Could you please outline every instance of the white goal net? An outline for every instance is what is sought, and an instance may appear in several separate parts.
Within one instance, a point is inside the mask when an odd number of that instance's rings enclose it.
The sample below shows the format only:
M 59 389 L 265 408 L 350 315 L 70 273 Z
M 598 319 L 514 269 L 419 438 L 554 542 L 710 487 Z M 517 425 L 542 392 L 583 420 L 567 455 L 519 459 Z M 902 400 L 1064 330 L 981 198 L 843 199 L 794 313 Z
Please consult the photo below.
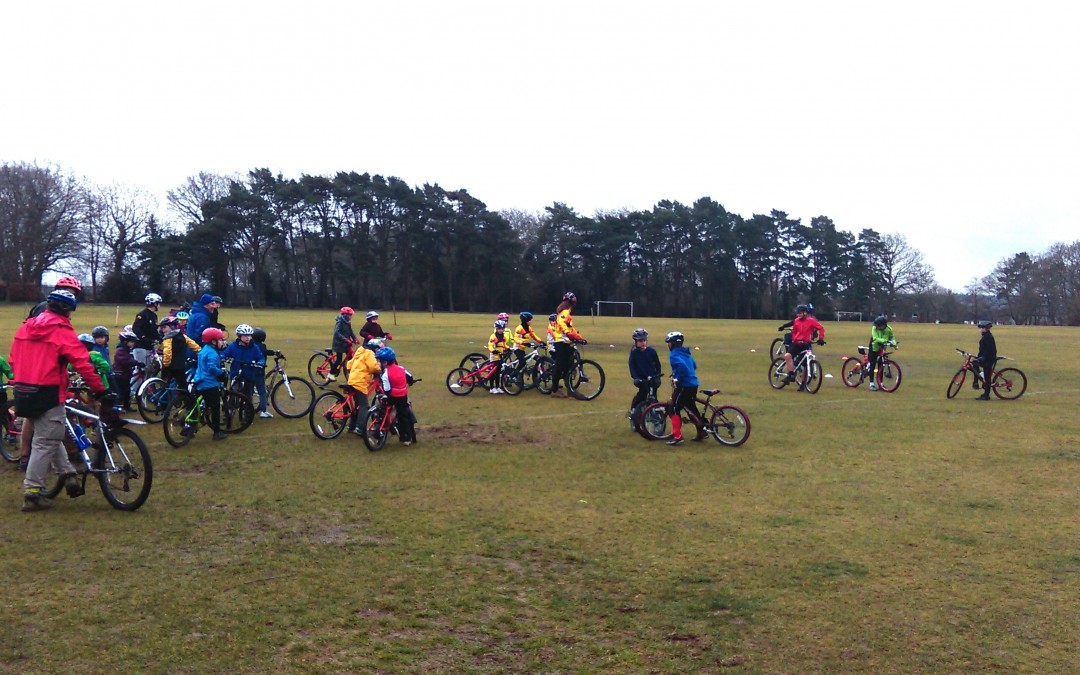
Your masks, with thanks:
M 856 312 L 836 311 L 836 321 L 862 321 L 862 312 Z
M 595 301 L 596 316 L 600 316 L 602 312 L 606 315 L 611 316 L 627 316 L 634 317 L 633 309 L 634 303 L 631 301 Z

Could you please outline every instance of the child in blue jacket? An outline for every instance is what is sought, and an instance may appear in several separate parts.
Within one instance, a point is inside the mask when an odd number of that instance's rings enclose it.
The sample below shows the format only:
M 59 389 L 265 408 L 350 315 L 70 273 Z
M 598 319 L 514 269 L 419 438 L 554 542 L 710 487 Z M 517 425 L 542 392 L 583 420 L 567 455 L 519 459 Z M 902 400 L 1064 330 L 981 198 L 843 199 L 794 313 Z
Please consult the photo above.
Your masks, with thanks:
M 198 363 L 194 378 L 194 388 L 203 398 L 210 417 L 210 425 L 213 431 L 213 440 L 223 440 L 227 435 L 220 429 L 221 395 L 221 382 L 224 378 L 225 372 L 221 366 L 220 351 L 224 349 L 225 343 L 225 335 L 223 331 L 214 327 L 210 327 L 203 330 L 200 337 L 205 346 L 198 353 Z
M 673 397 L 674 403 L 671 415 L 673 438 L 668 441 L 668 445 L 678 445 L 683 442 L 681 412 L 686 409 L 696 426 L 702 418 L 696 407 L 696 400 L 699 381 L 696 375 L 696 363 L 687 347 L 683 346 L 685 337 L 681 332 L 673 331 L 667 334 L 665 340 L 669 348 L 669 359 L 674 387 Z M 702 429 L 698 428 L 694 440 L 701 441 L 706 437 Z
M 257 392 L 259 396 L 258 411 L 261 418 L 270 418 L 274 416 L 267 410 L 267 395 L 265 379 L 266 355 L 261 345 L 254 341 L 255 327 L 241 323 L 235 329 L 237 339 L 226 347 L 220 358 L 231 358 L 230 377 L 241 376 L 243 383 L 243 393 L 254 401 L 253 393 Z

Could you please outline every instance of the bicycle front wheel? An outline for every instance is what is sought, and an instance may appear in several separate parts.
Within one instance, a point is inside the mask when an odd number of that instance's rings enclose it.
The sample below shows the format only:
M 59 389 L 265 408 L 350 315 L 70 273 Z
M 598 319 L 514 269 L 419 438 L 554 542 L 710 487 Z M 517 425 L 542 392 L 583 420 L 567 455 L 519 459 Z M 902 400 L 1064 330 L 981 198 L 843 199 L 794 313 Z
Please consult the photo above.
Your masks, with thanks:
M 536 370 L 534 376 L 534 384 L 538 392 L 544 395 L 550 395 L 553 389 L 553 383 L 552 373 L 554 366 L 554 360 L 550 357 L 545 356 L 538 359 Z
M 890 360 L 882 359 L 879 364 L 877 376 L 879 380 L 878 385 L 879 389 L 884 392 L 889 393 L 895 392 L 900 385 L 902 377 L 902 371 L 898 363 Z
M 523 376 L 521 372 L 516 369 L 512 368 L 502 374 L 501 387 L 504 392 L 509 395 L 515 396 L 521 393 L 524 389 L 523 382 Z
M 822 377 L 820 364 L 816 361 L 808 361 L 805 365 L 801 384 L 801 389 L 811 394 L 816 394 L 820 389 L 822 382 Z
M 446 385 L 451 394 L 458 396 L 463 396 L 471 393 L 476 383 L 476 370 L 460 367 L 451 371 L 447 376 L 446 381 Z
M 964 368 L 960 368 L 953 377 L 947 389 L 947 398 L 952 399 L 958 394 L 962 387 L 966 378 L 967 370 Z
M 1027 383 L 1026 375 L 1018 369 L 1014 368 L 1006 368 L 996 372 L 992 380 L 991 387 L 993 392 L 998 398 L 1006 400 L 1014 400 L 1018 398 L 1026 391 Z
M 790 382 L 787 378 L 785 358 L 775 358 L 770 366 L 768 375 L 769 379 L 769 383 L 771 387 L 778 390 L 784 388 Z
M 331 367 L 333 356 L 320 352 L 312 355 L 308 362 L 308 373 L 313 383 L 319 386 L 325 386 L 329 381 L 329 377 L 331 373 Z
M 146 501 L 151 490 L 153 475 L 150 453 L 144 441 L 134 432 L 124 427 L 109 433 L 110 439 L 106 445 L 99 439 L 94 469 L 97 473 L 102 491 L 106 499 L 114 508 L 125 511 L 135 511 Z
M 599 364 L 591 360 L 580 360 L 573 368 L 568 382 L 571 393 L 580 400 L 592 400 L 598 397 L 603 391 L 606 381 L 605 373 Z
M 221 407 L 220 430 L 226 433 L 236 434 L 246 430 L 253 422 L 255 415 L 254 406 L 249 398 L 240 392 L 230 391 L 223 391 L 221 397 Z
M 20 445 L 21 431 L 16 429 L 16 420 L 14 406 L 14 402 L 12 401 L 7 404 L 7 428 L 2 429 L 3 437 L 0 441 L 0 455 L 5 460 L 9 462 L 18 462 L 20 459 Z
M 751 426 L 748 415 L 741 409 L 733 405 L 721 405 L 716 408 L 710 422 L 711 432 L 715 439 L 722 444 L 733 447 L 742 445 L 749 437 Z
M 308 414 L 315 399 L 314 387 L 306 380 L 296 377 L 289 377 L 288 380 L 282 379 L 275 384 L 270 395 L 270 401 L 275 411 L 283 417 L 293 419 L 302 417 Z
M 371 451 L 377 451 L 382 449 L 386 444 L 388 433 L 384 427 L 384 419 L 386 415 L 390 414 L 388 405 L 377 405 L 369 409 L 364 424 L 364 442 L 367 448 Z
M 654 402 L 645 407 L 644 411 L 642 412 L 638 430 L 641 435 L 648 440 L 666 440 L 671 438 L 673 434 L 669 424 L 669 413 L 667 404 L 663 402 Z
M 171 446 L 179 448 L 187 444 L 202 423 L 201 419 L 195 408 L 196 398 L 185 392 L 176 392 L 171 401 L 167 404 L 163 414 L 163 428 L 165 439 Z
M 852 388 L 857 387 L 863 382 L 862 369 L 862 363 L 858 358 L 851 357 L 843 363 L 842 370 L 842 379 L 845 385 Z
M 147 423 L 157 423 L 162 421 L 168 401 L 168 384 L 161 378 L 150 378 L 144 382 L 136 396 L 139 413 Z
M 345 397 L 335 392 L 326 392 L 314 400 L 308 415 L 310 428 L 316 437 L 325 440 L 336 438 L 344 431 L 348 423 L 349 416 L 342 403 Z

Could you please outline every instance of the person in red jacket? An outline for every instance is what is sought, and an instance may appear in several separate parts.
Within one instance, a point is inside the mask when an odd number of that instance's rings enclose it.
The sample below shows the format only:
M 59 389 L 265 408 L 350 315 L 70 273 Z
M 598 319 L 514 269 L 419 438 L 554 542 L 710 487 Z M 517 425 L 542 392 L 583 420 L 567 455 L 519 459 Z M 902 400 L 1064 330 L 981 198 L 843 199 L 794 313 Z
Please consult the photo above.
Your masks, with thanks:
M 414 380 L 413 376 L 403 367 L 396 362 L 396 354 L 392 348 L 382 347 L 375 352 L 375 356 L 382 370 L 380 385 L 382 391 L 388 398 L 388 403 L 394 405 L 397 413 L 397 423 L 399 438 L 404 446 L 411 445 L 415 440 L 414 416 L 408 403 L 408 387 Z
M 794 359 L 809 347 L 812 342 L 816 341 L 818 345 L 824 345 L 825 329 L 819 321 L 809 314 L 809 308 L 805 305 L 797 305 L 796 310 L 796 317 L 791 323 L 791 343 L 784 357 L 787 371 L 787 377 L 789 381 L 795 381 L 794 364 Z
M 78 372 L 96 397 L 101 398 L 107 391 L 91 361 L 86 348 L 79 340 L 69 318 L 78 305 L 75 296 L 68 290 L 55 290 L 48 295 L 45 312 L 24 322 L 15 334 L 10 354 L 15 377 L 15 402 L 17 415 L 33 420 L 34 428 L 30 459 L 23 483 L 25 490 L 22 511 L 35 511 L 53 507 L 53 501 L 41 494 L 49 468 L 56 467 L 64 478 L 66 489 L 70 497 L 77 497 L 84 492 L 62 442 L 66 433 L 64 421 L 66 415 L 64 407 L 69 382 L 68 363 Z

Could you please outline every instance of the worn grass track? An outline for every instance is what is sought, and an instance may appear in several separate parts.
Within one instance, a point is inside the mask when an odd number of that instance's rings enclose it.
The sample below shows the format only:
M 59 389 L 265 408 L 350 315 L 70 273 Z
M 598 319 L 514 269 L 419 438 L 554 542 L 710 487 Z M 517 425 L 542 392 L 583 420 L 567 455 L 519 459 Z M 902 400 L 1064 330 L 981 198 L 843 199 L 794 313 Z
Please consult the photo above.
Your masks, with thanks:
M 382 316 L 404 364 L 425 380 L 412 391 L 420 421 L 418 445 L 368 453 L 357 436 L 317 441 L 303 420 L 258 420 L 247 433 L 217 444 L 198 437 L 183 451 L 169 448 L 157 427 L 141 428 L 155 455 L 155 484 L 147 504 L 135 514 L 116 513 L 96 491 L 41 515 L 19 513 L 20 477 L 11 465 L 1 466 L 0 551 L 9 574 L 0 597 L 0 670 L 402 672 L 848 672 L 1067 671 L 1074 668 L 1080 610 L 1080 451 L 1076 367 L 1062 364 L 1078 347 L 1077 329 L 999 327 L 998 344 L 1029 376 L 1029 390 L 1018 402 L 976 402 L 970 388 L 948 402 L 944 390 L 960 361 L 953 347 L 975 348 L 978 332 L 969 326 L 897 325 L 904 379 L 897 394 L 874 394 L 841 386 L 839 359 L 865 340 L 869 325 L 827 323 L 829 344 L 817 351 L 831 377 L 816 396 L 768 388 L 766 351 L 779 322 L 577 318 L 608 378 L 607 390 L 594 402 L 549 399 L 538 395 L 451 397 L 442 381 L 461 356 L 483 345 L 491 316 L 410 314 Z M 630 331 L 640 323 L 658 337 L 674 327 L 686 332 L 705 384 L 748 411 L 754 428 L 741 449 L 691 443 L 673 449 L 630 435 L 623 416 L 632 392 L 624 367 Z M 222 320 L 260 324 L 290 357 L 290 371 L 302 374 L 309 350 L 328 345 L 334 312 L 261 312 L 225 307 Z M 114 308 L 81 307 L 75 316 L 77 329 L 115 323 Z M 0 313 L 4 352 L 23 309 L 11 306 Z

